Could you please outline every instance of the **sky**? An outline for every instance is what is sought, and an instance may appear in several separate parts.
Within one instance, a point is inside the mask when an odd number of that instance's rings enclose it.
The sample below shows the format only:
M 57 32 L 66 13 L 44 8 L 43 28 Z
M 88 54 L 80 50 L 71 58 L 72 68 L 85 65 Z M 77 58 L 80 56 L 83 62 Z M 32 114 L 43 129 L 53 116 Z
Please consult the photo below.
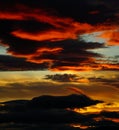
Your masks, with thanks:
M 119 0 L 46 0 L 0 0 L 0 102 L 1 102 L 19 99 L 27 99 L 32 100 L 32 98 L 45 95 L 56 96 L 67 96 L 72 94 L 85 95 L 95 100 L 105 101 L 103 104 L 98 104 L 95 106 L 88 106 L 84 109 L 74 109 L 74 111 L 83 113 L 88 112 L 101 112 L 102 110 L 109 111 L 119 111 L 119 24 L 119 4 Z
M 7 128 L 15 126 L 15 130 L 19 127 L 19 123 L 23 125 L 22 127 L 26 128 L 37 127 L 37 122 L 41 123 L 36 129 L 44 128 L 44 130 L 50 130 L 50 128 L 61 129 L 79 130 L 91 128 L 90 130 L 98 128 L 103 129 L 114 128 L 118 128 L 119 118 L 119 24 L 119 1 L 115 0 L 38 0 L 0 0 L 0 128 L 5 128 L 6 124 L 1 124 L 7 122 L 8 124 Z M 34 125 L 30 124 L 31 120 Z M 9 122 L 13 122 L 13 124 L 9 124 Z M 52 125 L 48 125 L 50 122 Z

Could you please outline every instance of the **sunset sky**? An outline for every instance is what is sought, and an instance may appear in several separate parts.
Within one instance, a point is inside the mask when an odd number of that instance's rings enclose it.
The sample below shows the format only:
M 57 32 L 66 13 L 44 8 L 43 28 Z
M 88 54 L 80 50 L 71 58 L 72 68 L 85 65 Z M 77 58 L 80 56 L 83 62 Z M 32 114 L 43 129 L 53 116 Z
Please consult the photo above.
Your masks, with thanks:
M 100 100 L 105 101 L 103 105 L 95 106 L 96 110 L 119 110 L 119 5 L 119 0 L 0 0 L 0 102 L 17 99 L 31 99 L 38 96 L 44 95 L 61 96 L 73 94 L 84 94 L 96 100 Z M 89 110 L 95 111 L 94 107 L 89 109 Z M 105 105 L 110 103 L 112 105 Z

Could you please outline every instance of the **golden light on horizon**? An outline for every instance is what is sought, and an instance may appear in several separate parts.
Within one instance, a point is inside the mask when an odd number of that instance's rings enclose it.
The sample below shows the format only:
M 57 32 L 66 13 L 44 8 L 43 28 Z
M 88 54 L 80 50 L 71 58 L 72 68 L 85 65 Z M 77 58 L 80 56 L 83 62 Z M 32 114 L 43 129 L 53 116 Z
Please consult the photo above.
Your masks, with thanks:
M 99 103 L 99 104 L 86 107 L 82 108 L 76 108 L 72 110 L 75 112 L 84 114 L 89 113 L 100 113 L 102 111 L 108 111 L 112 112 L 115 111 L 119 112 L 119 103 L 117 102 L 113 102 L 115 103 L 110 104 L 112 103 Z

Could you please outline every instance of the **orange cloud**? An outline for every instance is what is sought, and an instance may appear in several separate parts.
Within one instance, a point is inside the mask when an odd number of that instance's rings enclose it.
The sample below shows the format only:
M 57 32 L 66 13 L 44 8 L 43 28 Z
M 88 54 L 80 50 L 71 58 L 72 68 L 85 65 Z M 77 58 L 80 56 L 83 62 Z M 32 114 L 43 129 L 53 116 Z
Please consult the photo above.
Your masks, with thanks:
M 43 48 L 38 48 L 35 55 L 36 56 L 41 54 L 42 55 L 44 53 L 53 53 L 54 54 L 59 52 L 63 49 L 59 47 L 55 48 L 41 47 Z
M 67 70 L 78 71 L 87 71 L 96 70 L 100 70 L 100 67 L 97 66 L 94 68 L 90 66 L 84 66 L 78 65 L 80 66 L 61 66 L 54 68 L 53 68 L 49 70 L 56 71 L 63 71 Z
M 83 79 L 78 79 L 77 82 L 82 83 L 89 83 L 89 80 L 86 78 L 81 78 Z
M 78 71 L 86 71 L 101 70 L 119 70 L 119 64 L 107 64 L 109 63 L 105 64 L 100 64 L 100 63 L 92 65 L 92 63 L 89 64 L 91 65 L 86 65 L 80 66 L 82 65 L 76 66 L 61 66 L 54 68 L 50 69 L 53 71 L 63 71 L 67 70 Z M 82 81 L 84 80 L 81 81 L 84 82 L 89 82 L 86 80 Z
M 16 12 L 0 12 L 0 19 L 15 20 L 35 20 L 39 22 L 46 23 L 54 27 L 55 29 L 50 30 L 46 30 L 42 32 L 38 31 L 40 32 L 35 34 L 33 33 L 25 32 L 24 30 L 20 29 L 12 31 L 11 34 L 17 37 L 25 39 L 40 41 L 44 40 L 57 41 L 67 39 L 76 39 L 80 33 L 84 33 L 90 31 L 95 28 L 91 25 L 86 23 L 80 23 L 75 21 L 71 18 L 64 18 L 56 16 L 46 12 L 45 10 L 39 9 L 32 9 L 32 12 L 28 7 L 24 7 L 23 10 L 20 10 L 20 9 Z
M 94 28 L 90 24 L 84 23 L 75 22 L 72 18 L 64 18 L 53 15 L 52 15 L 41 9 L 32 9 L 32 11 L 30 11 L 30 9 L 26 7 L 22 9 L 24 10 L 19 10 L 19 11 L 15 13 L 16 12 L 0 12 L 0 19 L 17 20 L 33 20 L 33 19 L 39 22 L 46 23 L 51 25 L 55 27 L 57 29 L 47 30 L 42 32 L 42 33 L 40 32 L 36 34 L 32 34 L 23 30 L 14 30 L 11 34 L 17 37 L 25 39 L 40 41 L 44 40 L 57 41 L 65 39 L 76 39 L 78 34 L 81 33 L 83 33 L 91 30 Z
M 25 39 L 33 40 L 38 41 L 46 41 L 44 40 L 48 41 L 46 40 L 51 41 L 59 41 L 67 39 L 76 39 L 77 38 L 76 35 L 71 33 L 72 32 L 65 31 L 51 30 L 50 30 L 43 32 L 35 34 L 30 34 L 32 33 L 25 32 L 21 30 L 17 30 L 17 31 L 12 32 L 13 35 L 20 38 Z
M 44 22 L 52 25 L 57 29 L 52 29 L 37 33 L 32 33 L 26 32 L 23 30 L 16 30 L 11 33 L 13 35 L 20 38 L 25 39 L 33 40 L 38 41 L 42 41 L 46 40 L 51 41 L 61 41 L 67 39 L 77 39 L 79 34 L 84 33 L 89 32 L 94 28 L 90 25 L 85 23 L 81 23 L 75 22 L 71 19 L 57 18 L 54 17 L 56 16 L 46 16 L 50 19 L 49 20 L 48 22 L 46 18 L 46 21 L 41 19 L 37 19 L 41 21 L 39 22 Z
M 119 118 L 109 118 L 102 116 L 103 117 L 98 117 L 94 118 L 94 120 L 99 121 L 101 121 L 105 119 L 105 120 L 112 121 L 116 123 L 119 123 Z
M 55 41 L 63 41 L 69 39 L 78 39 L 79 34 L 84 34 L 98 31 L 102 31 L 103 33 L 98 37 L 101 37 L 107 39 L 108 43 L 108 45 L 119 45 L 119 41 L 118 36 L 119 38 L 119 31 L 113 31 L 117 29 L 117 27 L 115 26 L 111 26 L 107 24 L 99 25 L 91 25 L 87 23 L 82 23 L 78 22 L 71 18 L 66 18 L 54 15 L 41 9 L 31 9 L 27 7 L 21 7 L 23 8 L 17 10 L 13 12 L 12 11 L 8 12 L 6 11 L 0 12 L 0 19 L 9 20 L 19 20 L 17 21 L 23 20 L 29 22 L 30 20 L 37 21 L 38 24 L 42 24 L 41 23 L 50 25 L 51 27 L 50 29 L 46 27 L 43 31 L 39 30 L 35 32 L 30 33 L 28 27 L 25 31 L 22 27 L 12 28 L 10 34 L 13 37 L 17 37 L 16 40 L 22 39 L 21 41 L 24 39 L 35 42 L 38 43 L 38 46 L 33 48 L 33 51 L 28 51 L 28 54 L 24 54 L 22 51 L 22 48 L 19 52 L 19 48 L 15 47 L 10 43 L 8 43 L 8 53 L 16 57 L 19 57 L 26 58 L 27 61 L 36 63 L 40 64 L 45 62 L 50 65 L 48 69 L 50 69 L 54 71 L 61 70 L 61 71 L 65 70 L 84 71 L 97 70 L 108 69 L 106 70 L 113 69 L 119 69 L 118 65 L 108 64 L 102 64 L 98 63 L 96 59 L 92 57 L 96 57 L 96 53 L 89 53 L 86 50 L 91 47 L 87 46 L 87 49 L 86 49 L 84 44 L 84 48 L 75 44 L 75 49 L 70 49 L 73 48 L 73 44 L 68 46 L 68 43 L 68 42 L 57 44 L 60 46 L 54 47 L 47 47 L 48 44 L 53 44 L 58 42 Z M 44 44 L 42 47 L 39 47 L 41 42 Z M 48 41 L 47 45 L 44 41 Z M 72 55 L 72 59 L 71 60 L 70 55 Z M 94 13 L 94 14 L 99 12 L 91 12 Z M 84 42 L 79 42 L 79 44 L 83 43 Z M 24 45 L 20 45 L 22 46 L 25 47 L 25 43 Z M 62 44 L 67 44 L 67 45 L 61 45 Z M 55 55 L 55 58 L 51 58 L 54 56 Z M 77 51 L 81 51 L 81 53 L 79 52 Z M 59 57 L 59 59 L 57 58 L 56 57 Z M 28 47 L 28 42 L 27 45 Z M 33 46 L 35 45 L 30 45 Z M 50 66 L 53 65 L 55 66 Z
M 58 53 L 63 49 L 61 48 L 52 48 L 44 47 L 42 48 L 38 48 L 36 52 L 37 53 L 32 54 L 31 56 L 27 57 L 27 61 L 33 62 L 36 63 L 42 63 L 46 62 L 50 64 L 48 65 L 50 65 L 56 60 L 48 58 L 39 58 L 40 56 L 42 57 L 43 54 L 48 54 L 46 53 L 51 54 L 53 55 Z M 37 57 L 38 57 L 38 58 L 37 58 Z
M 26 39 L 38 41 L 42 41 L 46 40 L 53 41 L 60 41 L 66 39 L 77 39 L 80 34 L 92 33 L 93 32 L 101 31 L 103 32 L 99 37 L 106 39 L 107 39 L 107 44 L 110 45 L 119 45 L 119 32 L 117 31 L 116 31 L 118 27 L 115 25 L 106 24 L 94 25 L 93 26 L 87 23 L 82 23 L 74 21 L 72 18 L 64 18 L 53 15 L 49 13 L 45 13 L 47 12 L 41 9 L 33 10 L 32 11 L 32 12 L 25 9 L 23 12 L 11 13 L 13 12 L 0 12 L 0 19 L 20 20 L 28 20 L 33 19 L 39 22 L 46 23 L 53 26 L 56 29 L 42 31 L 42 33 L 39 29 L 39 32 L 35 33 L 30 33 L 23 30 L 22 29 L 14 30 L 11 34 L 17 37 L 24 39 Z M 90 12 L 93 13 L 98 13 L 97 11 L 95 12 Z
M 109 70 L 119 70 L 119 64 L 101 64 L 100 66 L 102 70 L 106 70 L 104 69 Z
M 21 57 L 25 57 L 26 56 L 26 59 L 28 55 L 30 57 L 35 56 L 39 56 L 45 53 L 54 54 L 58 53 L 62 50 L 64 50 L 60 47 L 51 47 L 53 48 L 47 47 L 40 47 L 38 48 L 37 49 L 34 53 L 26 55 L 26 54 L 22 54 L 16 53 L 12 51 L 8 51 L 9 53 L 13 55 L 17 55 Z
M 19 13 L 18 16 L 16 13 L 4 12 L 0 12 L 0 19 L 13 20 L 25 20 L 24 16 L 22 16 L 24 15 Z
M 48 47 L 39 47 L 41 48 L 37 48 L 36 52 L 35 52 L 31 54 L 25 55 L 27 54 L 22 54 L 16 53 L 12 51 L 10 51 L 8 52 L 16 57 L 22 57 L 28 59 L 26 60 L 31 62 L 38 63 L 43 63 L 46 62 L 51 63 L 55 60 L 53 60 L 49 58 L 36 58 L 38 57 L 42 57 L 43 54 L 48 54 L 46 53 L 51 54 L 57 54 L 58 53 L 63 49 L 59 47 L 50 48 Z
M 48 40 L 51 41 L 58 41 L 66 39 L 77 39 L 78 35 L 81 34 L 89 33 L 98 31 L 102 31 L 107 30 L 104 34 L 99 37 L 108 38 L 106 37 L 111 36 L 110 44 L 115 45 L 113 44 L 118 44 L 119 38 L 118 40 L 119 33 L 117 32 L 109 32 L 108 34 L 108 30 L 114 29 L 118 27 L 111 26 L 107 24 L 99 25 L 91 25 L 87 23 L 82 23 L 74 21 L 72 18 L 65 18 L 59 17 L 49 13 L 42 9 L 32 9 L 32 12 L 30 8 L 26 7 L 21 7 L 23 8 L 19 9 L 15 12 L 11 12 L 3 11 L 5 12 L 0 12 L 0 19 L 17 20 L 35 20 L 39 22 L 46 23 L 53 26 L 55 29 L 50 30 L 46 30 L 42 32 L 39 31 L 38 33 L 30 33 L 25 31 L 21 29 L 15 30 L 12 32 L 10 33 L 13 35 L 20 38 L 25 39 L 40 41 Z M 95 11 L 90 13 L 94 13 L 92 14 L 98 13 L 98 11 Z
M 108 30 L 103 32 L 99 37 L 103 38 L 107 40 L 107 45 L 119 45 L 119 31 L 118 31 L 114 29 L 112 30 Z
M 119 123 L 119 118 L 104 118 L 111 121 L 112 121 L 116 123 Z

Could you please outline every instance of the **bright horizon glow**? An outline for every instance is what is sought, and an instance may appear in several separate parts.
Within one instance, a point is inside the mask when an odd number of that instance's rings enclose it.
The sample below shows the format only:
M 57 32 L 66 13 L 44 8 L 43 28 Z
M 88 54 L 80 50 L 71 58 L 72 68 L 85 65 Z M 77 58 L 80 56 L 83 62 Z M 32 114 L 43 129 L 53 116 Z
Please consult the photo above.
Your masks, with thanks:
M 115 111 L 116 112 L 117 111 L 118 113 L 119 109 L 119 102 L 115 102 L 111 103 L 101 103 L 87 107 L 78 109 L 79 108 L 75 108 L 74 111 L 78 113 L 86 114 L 87 112 L 87 114 L 92 113 L 100 113 L 102 111 L 108 111 L 112 112 Z

